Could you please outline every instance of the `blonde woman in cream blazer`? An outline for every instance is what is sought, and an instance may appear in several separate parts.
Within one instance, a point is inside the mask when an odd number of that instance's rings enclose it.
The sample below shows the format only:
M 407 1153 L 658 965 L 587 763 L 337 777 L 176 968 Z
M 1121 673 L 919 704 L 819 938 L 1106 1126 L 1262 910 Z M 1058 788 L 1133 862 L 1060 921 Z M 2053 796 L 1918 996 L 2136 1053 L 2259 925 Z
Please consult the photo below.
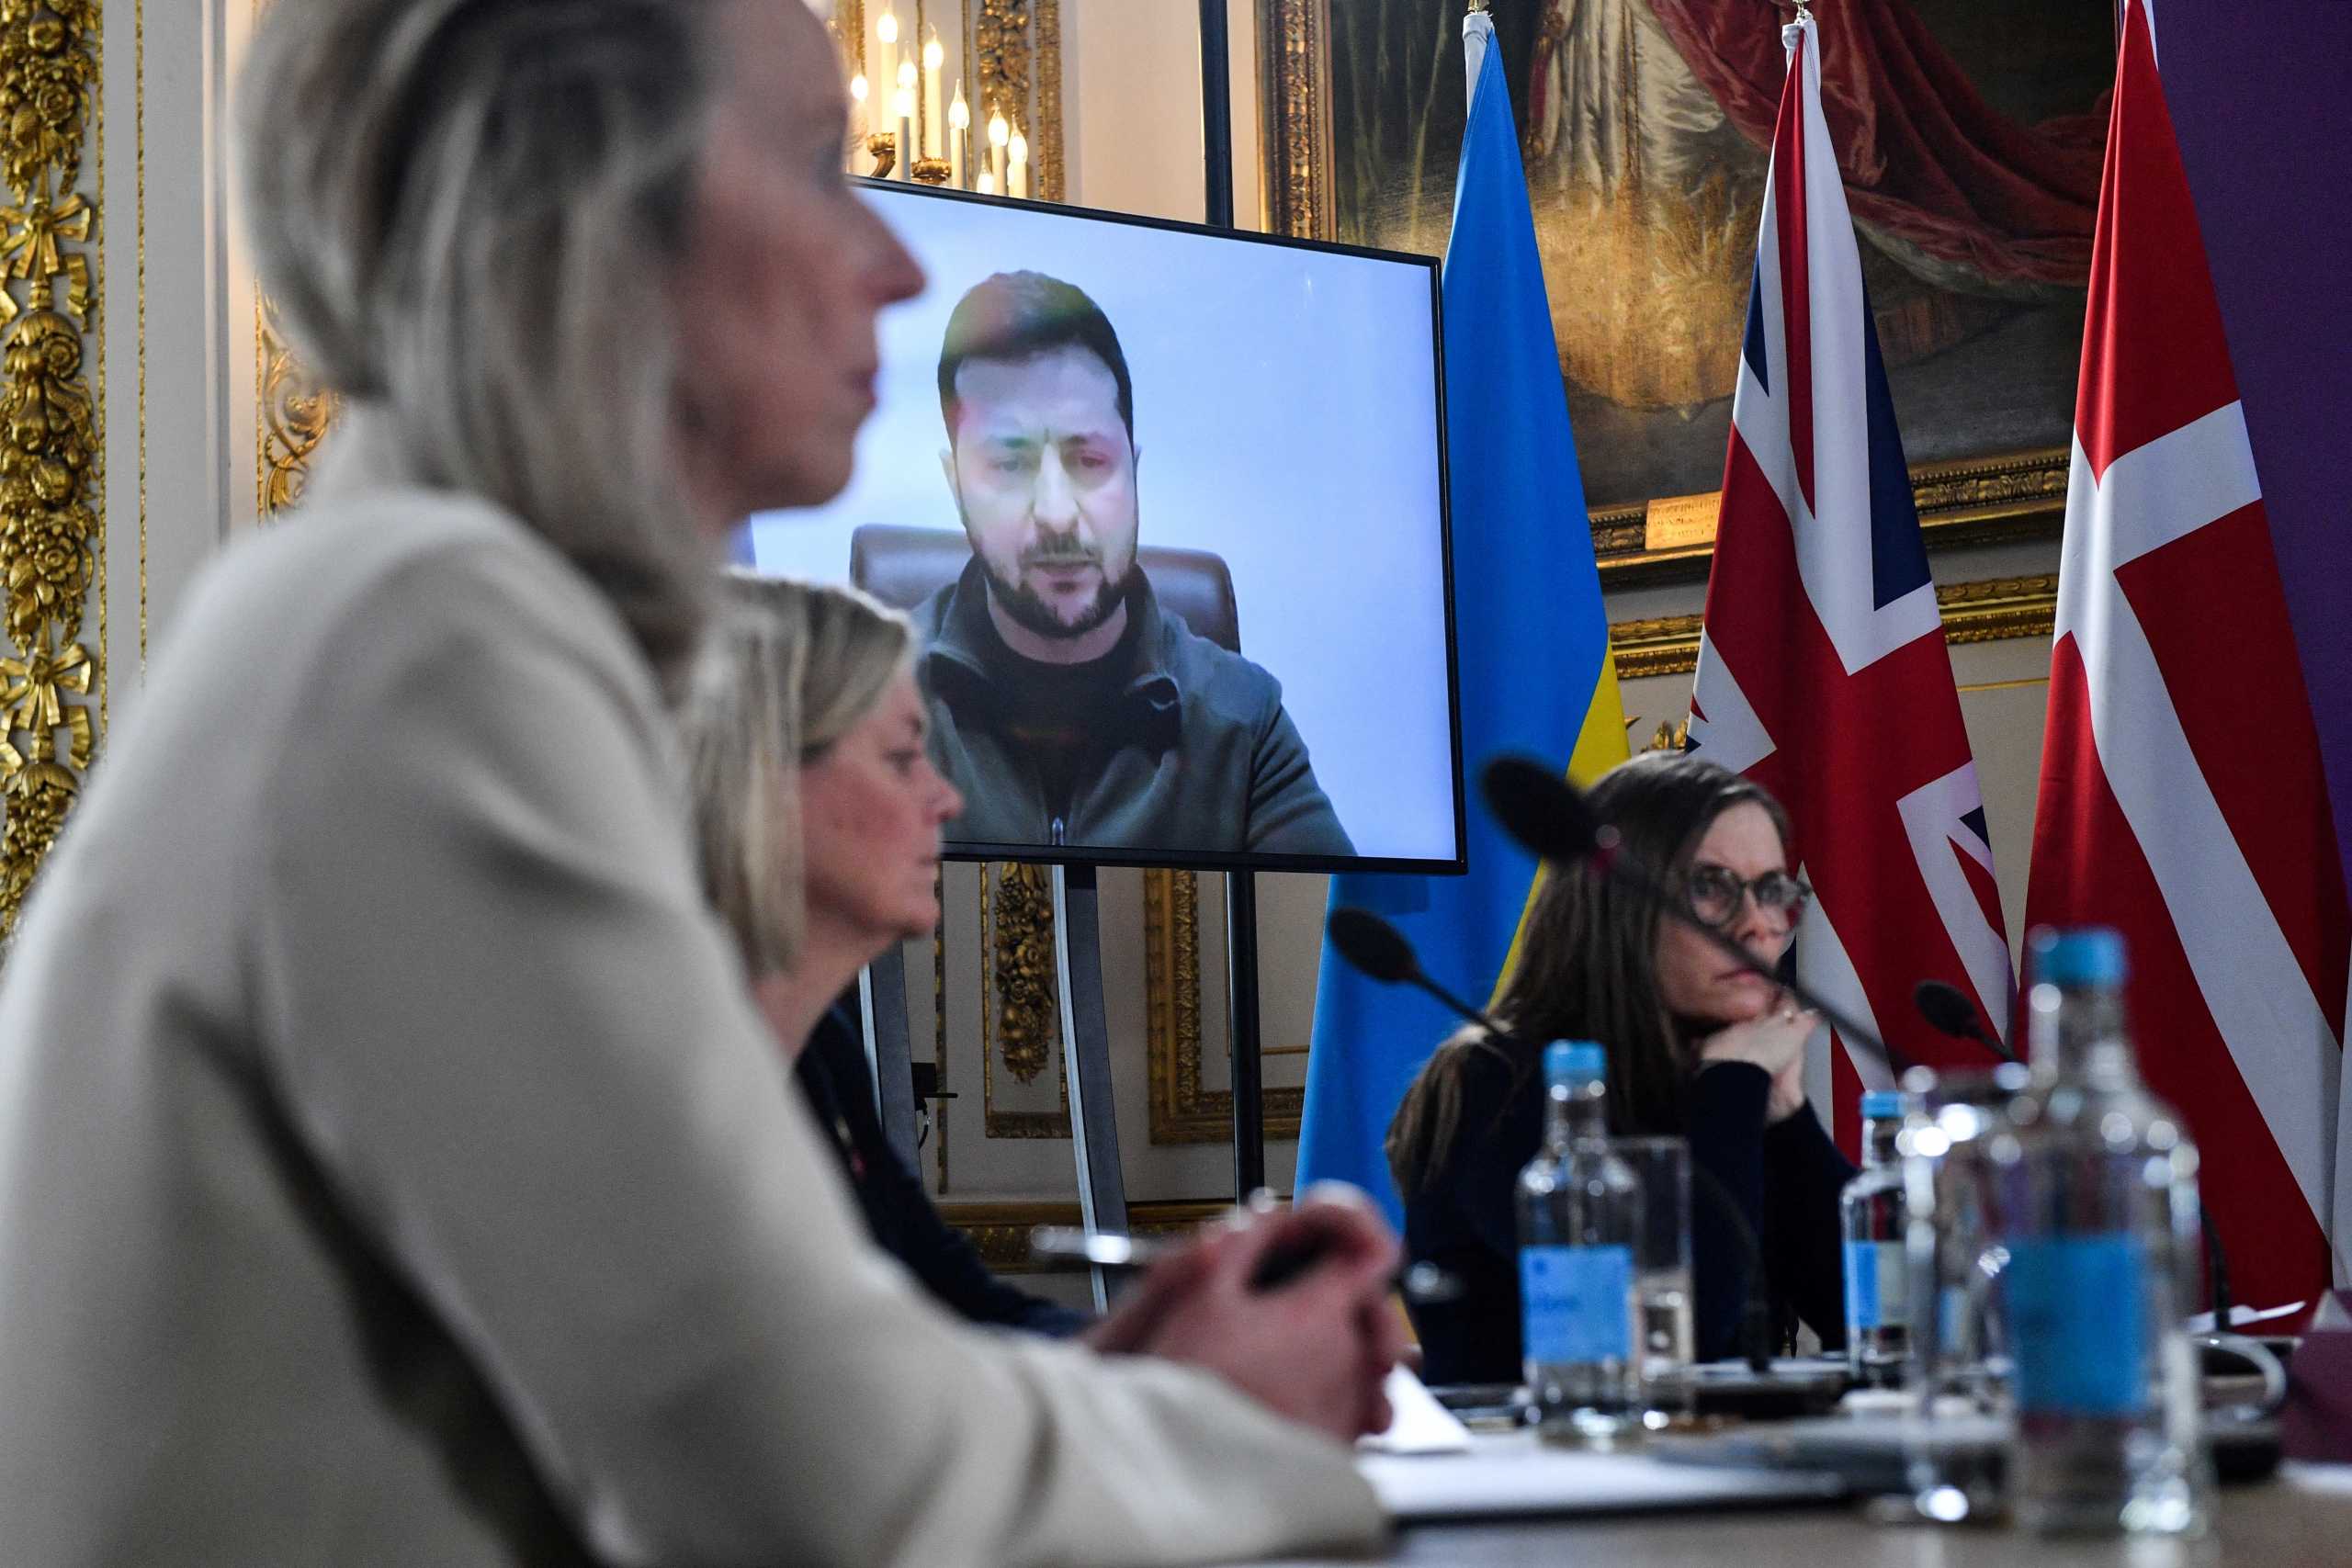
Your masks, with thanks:
M 698 887 L 663 689 L 692 647 L 722 521 L 837 490 L 871 391 L 874 312 L 921 284 L 912 264 L 836 178 L 842 109 L 829 47 L 805 6 L 761 0 L 289 0 L 270 9 L 253 50 L 270 127 L 243 148 L 258 255 L 306 353 L 353 408 L 302 517 L 232 550 L 190 598 L 49 863 L 0 981 L 0 1549 L 12 1565 L 1178 1562 L 1372 1542 L 1383 1520 L 1339 1440 L 1379 1419 L 1380 1297 L 1394 1243 L 1364 1221 L 1306 1214 L 1214 1238 L 1147 1292 L 1127 1339 L 1200 1364 L 994 1337 L 952 1324 L 865 1241 Z M 1248 1269 L 1274 1241 L 1319 1225 L 1335 1259 L 1288 1290 L 1249 1293 Z

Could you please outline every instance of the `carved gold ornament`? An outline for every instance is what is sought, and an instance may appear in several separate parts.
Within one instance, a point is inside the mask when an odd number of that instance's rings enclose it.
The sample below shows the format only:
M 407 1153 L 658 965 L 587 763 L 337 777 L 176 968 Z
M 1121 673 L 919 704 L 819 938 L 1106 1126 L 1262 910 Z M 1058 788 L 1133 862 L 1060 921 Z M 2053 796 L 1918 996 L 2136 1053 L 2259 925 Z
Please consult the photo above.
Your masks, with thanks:
M 257 302 L 259 434 L 257 513 L 266 523 L 297 504 L 309 478 L 312 461 L 341 405 L 336 395 L 318 384 L 289 348 L 279 329 L 274 307 L 265 295 Z
M 78 179 L 89 97 L 97 79 L 98 0 L 0 0 L 0 173 L 22 201 L 28 194 L 49 186 L 71 191 Z
M 96 506 L 100 444 L 85 368 L 84 335 L 96 301 L 90 255 L 100 215 L 76 189 L 93 96 L 99 79 L 97 0 L 0 0 L 0 171 L 11 197 L 0 214 L 0 942 L 10 935 L 40 867 L 59 834 L 94 754 L 95 730 L 88 697 L 100 663 L 81 640 L 103 526 Z
M 1046 1066 L 1059 1032 L 1055 936 L 1049 873 L 1045 866 L 1007 863 L 1000 868 L 991 910 L 994 941 L 989 950 L 994 976 L 993 990 L 1002 1065 L 1022 1084 L 1033 1083 Z
M 998 110 L 1030 138 L 1035 183 L 1032 193 L 1035 200 L 1058 201 L 1065 199 L 1067 177 L 1061 79 L 1063 38 L 1061 0 L 964 0 L 965 51 L 977 89 L 972 113 L 976 130 Z
M 980 936 L 987 964 L 980 997 L 982 1114 L 983 1136 L 989 1139 L 1067 1139 L 1071 1136 L 1066 1073 L 1058 1052 L 1059 1024 L 1050 869 L 1019 863 L 987 863 L 979 879 Z M 1014 1103 L 999 1105 L 1000 1089 Z M 1036 1080 L 1050 1072 L 1050 1089 Z M 1037 1103 L 1049 1091 L 1052 1103 Z

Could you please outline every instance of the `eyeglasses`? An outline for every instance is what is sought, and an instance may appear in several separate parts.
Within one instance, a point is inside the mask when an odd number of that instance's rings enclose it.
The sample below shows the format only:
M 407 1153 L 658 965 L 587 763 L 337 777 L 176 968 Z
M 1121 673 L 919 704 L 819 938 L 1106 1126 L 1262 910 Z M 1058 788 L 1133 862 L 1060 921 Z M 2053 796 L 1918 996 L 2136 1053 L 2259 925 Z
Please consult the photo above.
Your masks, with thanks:
M 1778 870 L 1744 881 L 1727 867 L 1704 863 L 1694 865 L 1683 879 L 1686 903 L 1693 915 L 1713 927 L 1726 928 L 1736 920 L 1743 907 L 1743 895 L 1752 897 L 1759 909 L 1785 915 L 1792 924 L 1801 916 L 1814 891 L 1801 879 Z

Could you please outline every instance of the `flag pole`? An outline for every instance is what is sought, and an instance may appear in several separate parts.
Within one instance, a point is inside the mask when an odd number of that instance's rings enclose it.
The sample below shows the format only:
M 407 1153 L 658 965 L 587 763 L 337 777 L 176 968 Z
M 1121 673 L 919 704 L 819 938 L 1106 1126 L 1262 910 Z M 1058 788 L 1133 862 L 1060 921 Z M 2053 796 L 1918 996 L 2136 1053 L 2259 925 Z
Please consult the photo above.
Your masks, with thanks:
M 1475 99 L 1485 57 L 1492 40 L 1493 28 L 1489 9 L 1490 0 L 1469 0 L 1463 25 L 1465 78 L 1465 106 Z

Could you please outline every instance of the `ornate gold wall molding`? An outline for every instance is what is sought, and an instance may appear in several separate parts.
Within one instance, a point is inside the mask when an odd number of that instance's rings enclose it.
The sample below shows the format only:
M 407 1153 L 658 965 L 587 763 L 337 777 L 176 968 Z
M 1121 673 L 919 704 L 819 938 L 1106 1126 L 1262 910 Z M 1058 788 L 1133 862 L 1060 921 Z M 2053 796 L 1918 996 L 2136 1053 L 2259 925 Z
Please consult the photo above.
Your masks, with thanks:
M 1227 1142 L 1232 1135 L 1233 1091 L 1204 1087 L 1198 877 L 1192 872 L 1149 871 L 1144 878 L 1148 1058 L 1149 1081 L 1148 1139 L 1154 1145 Z M 1271 1140 L 1296 1138 L 1303 1108 L 1302 1089 L 1268 1088 L 1262 1097 L 1265 1134 Z
M 1948 643 L 1960 644 L 2052 636 L 2058 579 L 2050 575 L 1981 581 L 1939 586 L 1937 595 Z M 1695 672 L 1702 617 L 1693 615 L 1618 622 L 1611 626 L 1611 643 L 1620 680 Z
M 92 261 L 99 238 L 99 211 L 77 189 L 100 81 L 99 0 L 0 0 L 0 171 L 12 198 L 0 218 L 0 942 L 12 932 L 25 899 L 80 790 L 96 742 L 90 694 L 103 663 L 82 641 L 91 589 L 103 547 L 100 439 L 85 367 L 85 338 L 96 309 Z
M 1326 43 L 1329 0 L 1259 0 L 1262 124 L 1261 153 L 1268 225 L 1272 232 L 1309 238 L 1327 238 L 1330 235 L 1328 62 Z
M 2071 456 L 2066 448 L 2038 449 L 1915 465 L 1909 472 L 1924 543 L 1930 551 L 2057 536 L 2063 525 Z M 1704 580 L 1712 559 L 1713 537 L 1654 549 L 1647 547 L 1652 509 L 1668 504 L 1684 506 L 1708 499 L 1695 497 L 1594 509 L 1589 518 L 1598 568 L 1605 588 L 1631 587 L 1663 581 Z

